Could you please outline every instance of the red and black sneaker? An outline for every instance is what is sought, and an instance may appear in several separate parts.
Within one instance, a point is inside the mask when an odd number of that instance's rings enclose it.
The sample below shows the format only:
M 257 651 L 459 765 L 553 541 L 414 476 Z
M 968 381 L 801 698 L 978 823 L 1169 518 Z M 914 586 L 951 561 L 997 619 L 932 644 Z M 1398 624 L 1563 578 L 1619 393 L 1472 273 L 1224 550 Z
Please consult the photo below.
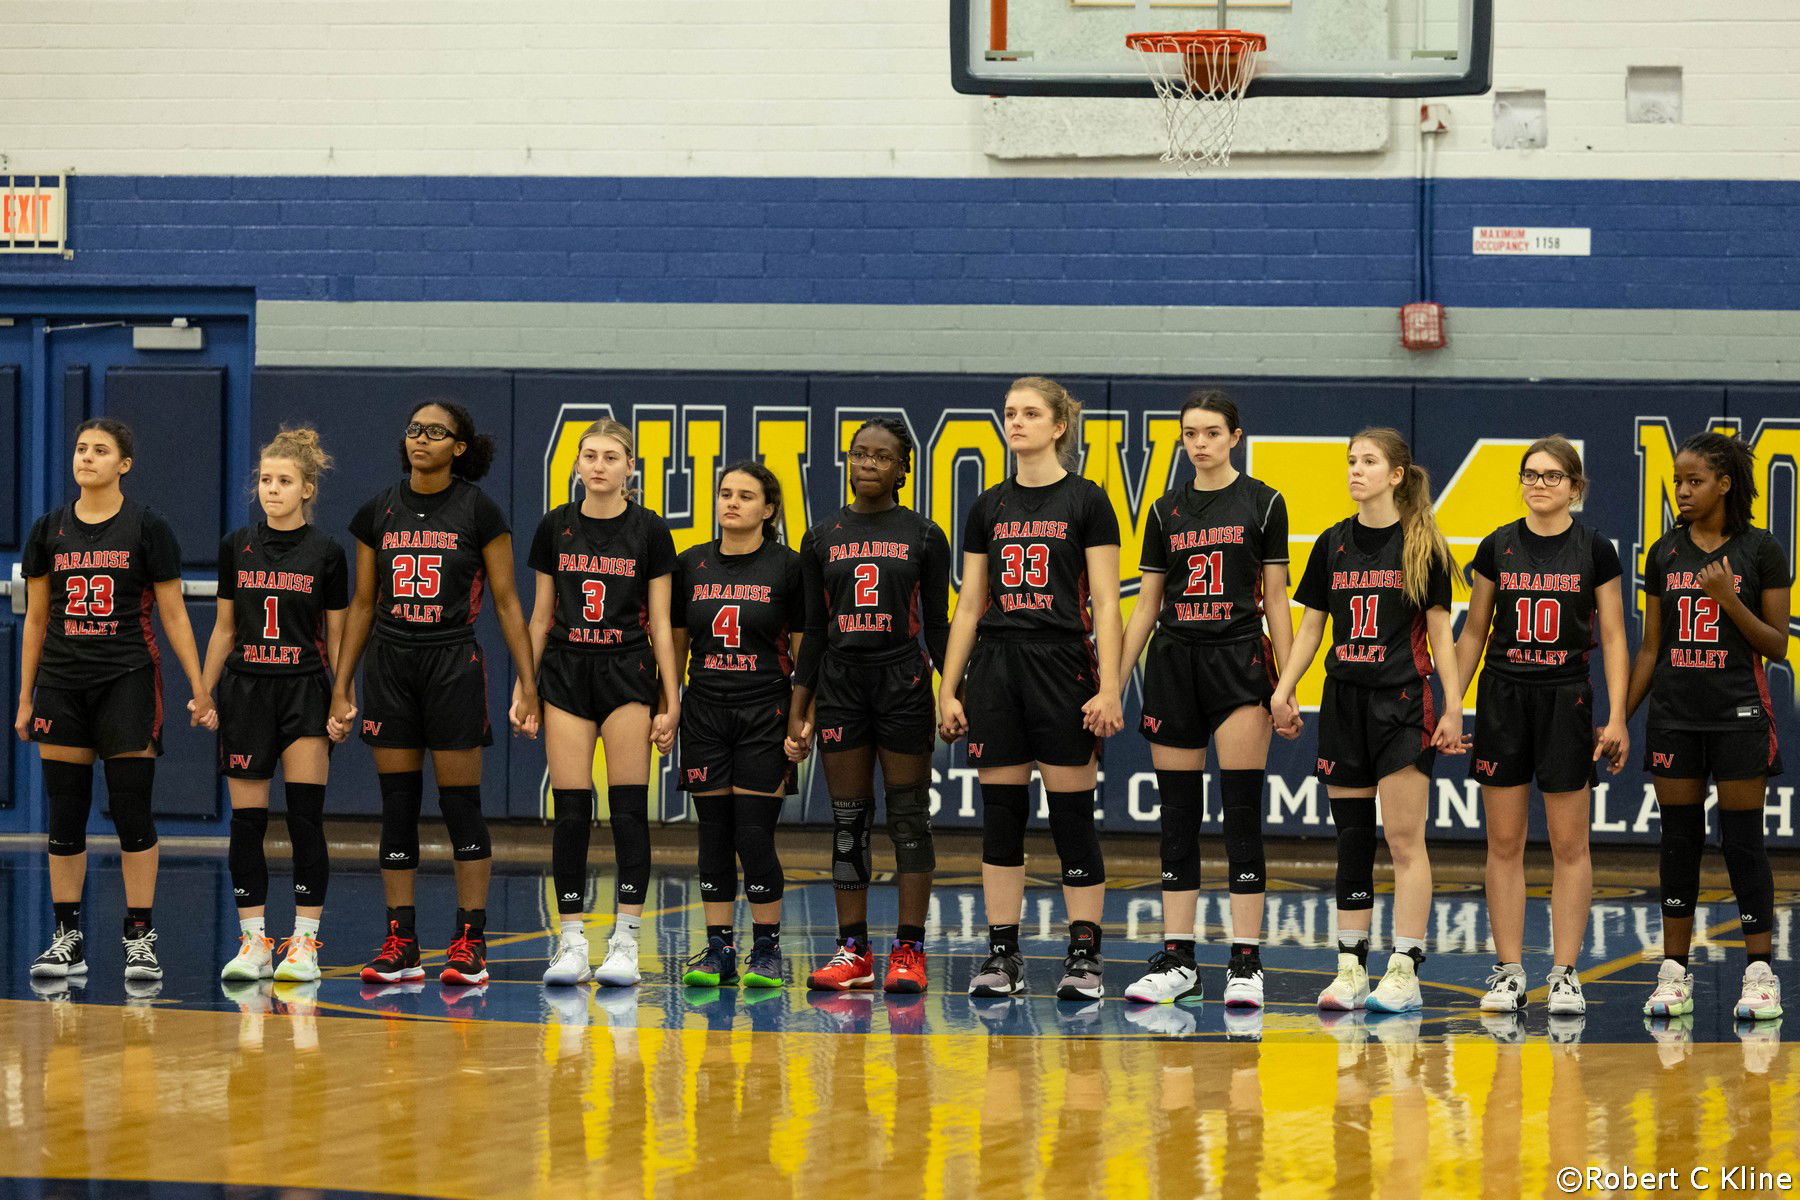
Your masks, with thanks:
M 485 943 L 480 935 L 470 937 L 472 926 L 464 925 L 461 933 L 451 943 L 446 952 L 446 965 L 440 976 L 440 982 L 447 985 L 468 986 L 484 984 L 490 979 L 485 963 Z
M 388 935 L 376 956 L 362 969 L 361 978 L 366 983 L 396 983 L 424 978 L 425 972 L 420 963 L 420 953 L 416 936 L 403 936 L 397 921 L 390 921 Z

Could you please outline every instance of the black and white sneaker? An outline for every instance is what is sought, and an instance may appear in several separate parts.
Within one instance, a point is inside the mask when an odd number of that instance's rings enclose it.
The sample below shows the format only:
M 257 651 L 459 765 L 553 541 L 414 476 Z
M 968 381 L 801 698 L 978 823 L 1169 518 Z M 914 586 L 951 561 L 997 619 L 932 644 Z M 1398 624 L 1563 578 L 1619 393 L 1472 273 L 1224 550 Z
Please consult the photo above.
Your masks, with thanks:
M 158 934 L 152 929 L 147 929 L 134 935 L 122 938 L 125 957 L 124 979 L 137 981 L 160 980 L 163 976 L 163 970 L 155 954 L 154 945 Z
M 1101 955 L 1089 945 L 1076 945 L 1071 947 L 1064 964 L 1064 974 L 1057 990 L 1057 999 L 1064 1001 L 1097 1001 L 1104 995 Z
M 1513 963 L 1496 964 L 1487 980 L 1488 990 L 1481 1000 L 1479 1006 L 1481 1011 L 1491 1013 L 1517 1013 L 1526 1008 L 1527 979 L 1521 965 Z
M 85 975 L 88 969 L 85 958 L 83 933 L 78 929 L 58 927 L 49 947 L 33 961 L 29 974 L 34 978 L 51 979 Z
M 1022 956 L 1015 950 L 995 950 L 987 958 L 971 979 L 969 989 L 969 996 L 980 998 L 997 998 L 1014 996 L 1026 990 Z

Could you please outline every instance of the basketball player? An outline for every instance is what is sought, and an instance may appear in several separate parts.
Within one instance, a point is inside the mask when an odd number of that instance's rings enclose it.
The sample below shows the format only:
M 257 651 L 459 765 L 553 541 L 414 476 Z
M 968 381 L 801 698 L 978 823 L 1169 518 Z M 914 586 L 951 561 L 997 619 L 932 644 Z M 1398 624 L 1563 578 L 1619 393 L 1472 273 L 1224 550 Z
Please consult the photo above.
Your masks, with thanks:
M 151 633 L 150 618 L 156 613 L 191 687 L 190 723 L 212 727 L 216 721 L 181 592 L 179 547 L 172 529 L 158 513 L 123 496 L 120 480 L 133 469 L 133 434 L 123 422 L 99 417 L 78 425 L 72 467 L 79 494 L 72 503 L 38 519 L 27 540 L 20 565 L 28 585 L 16 735 L 37 743 L 48 801 L 48 868 L 56 928 L 51 945 L 31 964 L 33 978 L 60 979 L 87 974 L 80 909 L 87 865 L 86 836 L 95 758 L 103 760 L 111 812 L 119 839 L 127 908 L 124 924 L 124 978 L 147 985 L 162 978 L 152 914 L 159 856 L 151 800 L 163 718 L 160 651 Z
M 1145 526 L 1138 604 L 1125 633 L 1120 679 L 1127 681 L 1148 640 L 1140 730 L 1149 743 L 1161 798 L 1164 947 L 1152 956 L 1148 973 L 1125 990 L 1125 999 L 1152 1004 L 1201 997 L 1194 942 L 1207 744 L 1217 746 L 1233 936 L 1224 997 L 1227 1006 L 1261 1008 L 1264 979 L 1259 955 L 1265 887 L 1261 808 L 1271 730 L 1268 708 L 1278 662 L 1285 662 L 1294 637 L 1288 603 L 1288 519 L 1282 494 L 1233 467 L 1230 454 L 1243 437 L 1236 405 L 1221 391 L 1201 389 L 1189 396 L 1179 413 L 1183 449 L 1195 469 L 1193 482 L 1172 489 L 1153 504 Z
M 1358 432 L 1348 444 L 1348 491 L 1359 512 L 1328 529 L 1316 541 L 1294 597 L 1305 609 L 1270 705 L 1274 726 L 1291 729 L 1299 719 L 1294 690 L 1320 647 L 1328 614 L 1333 632 L 1319 717 L 1317 775 L 1326 784 L 1337 833 L 1338 974 L 1317 1000 L 1321 1009 L 1408 1012 L 1422 1007 L 1416 968 L 1423 962 L 1432 886 L 1424 832 L 1435 753 L 1462 754 L 1460 681 L 1451 633 L 1452 558 L 1433 515 L 1428 476 L 1396 430 L 1376 427 Z M 1369 990 L 1366 966 L 1373 903 L 1377 794 L 1394 872 L 1394 948 L 1379 986 Z M 1438 717 L 1430 685 L 1433 668 L 1443 677 L 1446 712 Z
M 984 807 L 982 875 L 991 951 L 971 979 L 970 995 L 1007 998 L 1028 989 L 1018 942 L 1024 887 L 1024 843 L 1032 765 L 1041 771 L 1070 924 L 1059 999 L 1090 1002 L 1103 996 L 1101 926 L 1106 877 L 1095 821 L 1098 741 L 1123 727 L 1118 671 L 1122 642 L 1118 580 L 1119 526 L 1112 508 L 1098 485 L 1074 473 L 1081 404 L 1057 381 L 1031 375 L 1013 382 L 1001 412 L 1009 450 L 1016 458 L 1016 473 L 978 496 L 965 526 L 961 597 L 952 624 L 939 697 L 940 730 L 949 742 L 967 734 L 969 762 L 978 769 Z
M 1773 885 L 1763 825 L 1766 781 L 1782 769 L 1763 660 L 1786 661 L 1792 569 L 1774 536 L 1750 523 L 1757 490 L 1753 457 L 1743 441 L 1714 432 L 1701 432 L 1684 441 L 1674 461 L 1677 522 L 1646 553 L 1644 637 L 1630 676 L 1628 715 L 1650 696 L 1644 766 L 1652 775 L 1662 817 L 1661 880 L 1664 958 L 1644 1013 L 1652 1018 L 1679 1017 L 1693 1008 L 1693 980 L 1688 963 L 1705 830 L 1704 802 L 1709 778 L 1716 786 L 1722 849 L 1740 916 L 1748 962 L 1735 1015 L 1740 1020 L 1777 1019 L 1782 1013 L 1779 982 L 1772 970 Z
M 348 572 L 343 548 L 309 522 L 321 475 L 331 464 L 314 429 L 284 429 L 261 451 L 256 490 L 265 520 L 233 531 L 220 545 L 217 616 L 207 654 L 205 684 L 218 692 L 218 759 L 232 805 L 228 859 L 240 925 L 240 948 L 220 973 L 225 981 L 318 980 L 318 932 L 330 869 L 322 822 L 329 761 L 327 734 L 331 685 L 327 672 L 336 659 L 348 603 Z M 294 867 L 295 924 L 278 967 L 264 918 L 269 876 L 264 850 L 271 782 L 278 764 L 282 768 Z
M 535 738 L 540 716 L 529 643 L 514 585 L 511 539 L 504 513 L 475 483 L 486 474 L 494 454 L 493 438 L 479 434 L 466 408 L 447 401 L 430 401 L 414 406 L 399 449 L 407 477 L 374 497 L 352 518 L 351 531 L 357 540 L 357 578 L 331 704 L 336 733 L 355 728 L 354 672 L 367 646 L 366 701 L 360 724 L 361 739 L 372 748 L 381 790 L 383 825 L 379 851 L 387 906 L 387 938 L 361 974 L 366 983 L 395 983 L 422 978 L 414 906 L 425 751 L 431 751 L 442 813 L 453 847 L 458 911 L 440 982 L 460 986 L 486 983 L 485 924 L 492 850 L 480 798 L 482 748 L 492 742 L 486 698 L 486 668 L 473 631 L 485 591 L 490 591 L 508 650 L 525 683 L 513 711 L 515 728 Z
M 1485 651 L 1485 666 L 1479 683 L 1471 776 L 1481 783 L 1488 839 L 1485 889 L 1498 961 L 1480 1005 L 1483 1011 L 1512 1014 L 1525 1008 L 1527 984 L 1521 961 L 1525 904 L 1524 851 L 1530 786 L 1534 776 L 1542 792 L 1555 866 L 1551 902 L 1553 954 L 1547 1009 L 1553 1015 L 1576 1016 L 1586 1012 L 1576 965 L 1592 899 L 1589 835 L 1594 764 L 1604 757 L 1615 775 L 1621 768 L 1630 743 L 1623 710 L 1630 659 L 1625 637 L 1618 554 L 1609 540 L 1574 519 L 1570 507 L 1588 491 L 1581 458 L 1575 446 L 1559 435 L 1534 441 L 1521 457 L 1520 478 L 1527 514 L 1482 539 L 1472 563 L 1470 609 L 1457 646 L 1459 677 L 1465 689 Z M 1609 723 L 1596 732 L 1587 657 L 1596 641 L 1602 646 L 1608 693 Z
M 741 979 L 746 987 L 782 987 L 785 974 L 779 941 L 784 880 L 773 834 L 785 796 L 793 790 L 793 775 L 784 744 L 792 701 L 791 665 L 804 640 L 805 604 L 798 555 L 778 540 L 782 500 L 780 481 L 759 462 L 741 461 L 725 469 L 716 493 L 720 537 L 679 555 L 671 603 L 677 668 L 687 668 L 688 688 L 680 715 L 679 786 L 692 794 L 698 816 L 698 866 L 708 944 L 690 959 L 682 981 L 688 986 L 714 988 L 739 982 L 734 923 L 739 861 L 753 922 L 753 943 Z
M 627 486 L 636 464 L 630 428 L 608 418 L 588 426 L 579 439 L 574 473 L 584 495 L 546 513 L 534 536 L 528 560 L 538 579 L 529 636 L 537 668 L 554 811 L 552 865 L 561 929 L 557 950 L 543 977 L 547 985 L 572 985 L 596 979 L 604 986 L 623 987 L 640 982 L 638 941 L 651 864 L 648 812 L 649 746 L 669 752 L 680 713 L 679 684 L 670 619 L 670 579 L 677 556 L 665 520 L 634 501 Z M 593 818 L 592 780 L 596 740 L 604 744 L 610 824 L 616 862 L 615 925 L 599 972 L 592 971 L 582 921 L 590 829 Z M 661 691 L 663 709 L 653 720 L 650 707 Z M 514 704 L 522 700 L 521 686 L 514 685 Z
M 870 833 L 874 810 L 874 771 L 879 758 L 885 790 L 888 833 L 894 847 L 899 897 L 898 925 L 883 984 L 888 993 L 915 994 L 925 992 L 924 922 L 936 860 L 930 822 L 930 759 L 934 743 L 933 666 L 941 666 L 948 633 L 949 547 L 942 529 L 918 512 L 899 505 L 899 491 L 912 467 L 913 442 L 904 421 L 874 417 L 855 431 L 849 453 L 853 500 L 805 534 L 799 551 L 809 618 L 788 725 L 789 757 L 798 762 L 818 731 L 833 814 L 833 881 L 839 925 L 837 951 L 808 981 L 813 990 L 838 991 L 873 987 L 874 961 L 868 934 L 867 890 L 871 874 Z

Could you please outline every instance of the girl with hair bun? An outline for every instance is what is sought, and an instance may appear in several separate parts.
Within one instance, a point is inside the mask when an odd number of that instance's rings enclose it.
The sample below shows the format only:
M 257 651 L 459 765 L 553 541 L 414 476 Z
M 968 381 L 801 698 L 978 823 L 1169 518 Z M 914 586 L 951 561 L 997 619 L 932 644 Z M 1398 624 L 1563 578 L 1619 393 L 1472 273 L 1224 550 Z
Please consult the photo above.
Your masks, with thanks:
M 350 522 L 357 545 L 357 576 L 332 699 L 332 735 L 342 737 L 356 727 L 355 668 L 369 647 L 360 735 L 372 749 L 381 789 L 382 829 L 379 854 L 387 905 L 386 939 L 361 974 L 366 983 L 395 983 L 423 978 L 414 906 L 425 751 L 431 751 L 441 810 L 453 849 L 458 909 L 440 980 L 450 986 L 486 983 L 485 924 L 492 851 L 480 796 L 482 748 L 492 743 L 486 695 L 486 667 L 473 631 L 485 592 L 491 592 L 502 632 L 522 683 L 512 714 L 515 731 L 536 737 L 539 705 L 527 631 L 516 592 L 510 532 L 503 511 L 477 486 L 495 455 L 493 438 L 479 434 L 467 409 L 446 400 L 415 404 L 401 438 L 400 457 L 408 476 L 369 500 Z
M 651 852 L 648 812 L 649 747 L 670 752 L 680 714 L 679 684 L 669 612 L 675 549 L 667 522 L 633 500 L 628 485 L 636 466 L 631 430 L 608 418 L 589 425 L 578 441 L 574 475 L 583 495 L 547 512 L 537 527 L 527 561 L 538 576 L 529 637 L 540 692 L 554 820 L 552 866 L 560 928 L 556 951 L 542 978 L 547 985 L 575 985 L 595 978 L 602 986 L 623 987 L 640 982 L 638 936 L 649 883 Z M 596 741 L 604 744 L 609 822 L 616 859 L 615 926 L 599 971 L 592 969 L 583 924 L 589 838 L 594 813 L 593 772 Z M 523 703 L 524 674 L 514 689 L 514 705 Z M 660 693 L 662 710 L 651 716 Z
M 266 978 L 302 983 L 319 980 L 318 937 L 330 868 L 322 823 L 329 761 L 330 670 L 337 659 L 349 601 L 347 563 L 341 546 L 309 522 L 323 472 L 332 464 L 312 428 L 284 429 L 261 450 L 254 490 L 264 519 L 229 533 L 219 548 L 217 615 L 205 663 L 205 687 L 218 692 L 218 769 L 226 778 L 232 808 L 228 860 L 240 926 L 239 950 L 220 972 L 227 984 L 252 984 Z M 283 772 L 288 829 L 293 846 L 295 918 L 292 935 L 282 943 L 280 965 L 265 917 L 269 876 L 264 850 L 271 782 L 278 765 Z
M 1305 609 L 1270 705 L 1274 728 L 1296 730 L 1300 720 L 1294 691 L 1320 647 L 1329 614 L 1332 638 L 1319 717 L 1317 776 L 1326 784 L 1337 833 L 1337 974 L 1317 999 L 1324 1010 L 1414 1011 L 1423 1006 L 1416 969 L 1423 961 L 1433 885 L 1425 838 L 1431 772 L 1437 753 L 1461 754 L 1461 685 L 1451 632 L 1452 558 L 1433 516 L 1429 478 L 1397 430 L 1371 427 L 1356 434 L 1348 445 L 1348 490 L 1359 511 L 1319 535 L 1294 597 Z M 1380 984 L 1371 991 L 1366 967 L 1373 906 L 1377 794 L 1382 805 L 1383 831 L 1394 867 L 1394 948 Z M 1442 676 L 1446 711 L 1437 716 L 1429 678 L 1434 671 Z
M 1764 661 L 1786 661 L 1789 644 L 1791 563 L 1771 532 L 1752 523 L 1757 471 L 1750 449 L 1737 438 L 1706 430 L 1685 440 L 1673 461 L 1677 522 L 1650 547 L 1645 558 L 1643 638 L 1631 671 L 1627 716 L 1650 698 L 1643 767 L 1651 773 L 1661 814 L 1661 882 L 1664 959 L 1643 1013 L 1653 1018 L 1674 1018 L 1693 1010 L 1694 979 L 1688 961 L 1704 851 L 1708 781 L 1716 785 L 1722 850 L 1739 911 L 1748 962 L 1734 1016 L 1743 1021 L 1774 1020 L 1782 1015 L 1780 984 L 1771 967 L 1774 900 L 1771 867 L 1763 838 L 1766 780 L 1783 772 Z
M 1074 473 L 1081 404 L 1057 381 L 1032 375 L 1014 381 L 1005 397 L 1001 420 L 1017 472 L 978 496 L 964 528 L 961 590 L 946 653 L 939 699 L 940 729 L 948 742 L 967 736 L 969 762 L 978 772 L 983 804 L 983 893 L 989 928 L 989 953 L 974 972 L 968 991 L 975 997 L 1011 997 L 1028 990 L 1018 935 L 1025 884 L 1024 847 L 1033 763 L 1041 772 L 1070 924 L 1057 997 L 1087 1002 L 1103 996 L 1101 931 L 1106 875 L 1095 821 L 1098 745 L 1123 726 L 1118 674 L 1122 637 L 1119 609 L 1118 518 L 1099 486 Z
M 1625 711 L 1629 655 L 1626 643 L 1618 553 L 1607 538 L 1573 518 L 1572 507 L 1589 489 L 1579 452 L 1568 440 L 1557 434 L 1532 443 L 1521 456 L 1519 477 L 1527 516 L 1500 527 L 1481 541 L 1471 565 L 1471 604 L 1457 648 L 1459 675 L 1465 689 L 1482 661 L 1470 773 L 1481 785 L 1487 836 L 1486 890 L 1497 962 L 1479 1007 L 1488 1012 L 1517 1013 L 1525 1007 L 1528 985 L 1522 962 L 1526 886 L 1524 864 L 1530 789 L 1534 777 L 1542 793 L 1555 867 L 1551 900 L 1553 959 L 1546 1009 L 1553 1015 L 1574 1016 L 1586 1012 L 1576 966 L 1593 896 L 1589 836 L 1594 765 L 1603 757 L 1616 775 L 1628 751 Z M 1595 643 L 1602 646 L 1609 701 L 1609 724 L 1596 730 L 1588 658 Z

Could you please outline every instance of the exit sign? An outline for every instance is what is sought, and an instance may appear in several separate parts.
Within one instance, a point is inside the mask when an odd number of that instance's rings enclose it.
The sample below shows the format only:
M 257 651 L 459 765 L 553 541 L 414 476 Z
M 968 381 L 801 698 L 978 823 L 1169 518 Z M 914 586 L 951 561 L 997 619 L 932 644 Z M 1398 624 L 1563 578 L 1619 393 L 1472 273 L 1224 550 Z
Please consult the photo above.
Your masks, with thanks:
M 67 249 L 67 225 L 68 199 L 67 176 L 60 175 L 0 175 L 0 253 L 65 253 Z

